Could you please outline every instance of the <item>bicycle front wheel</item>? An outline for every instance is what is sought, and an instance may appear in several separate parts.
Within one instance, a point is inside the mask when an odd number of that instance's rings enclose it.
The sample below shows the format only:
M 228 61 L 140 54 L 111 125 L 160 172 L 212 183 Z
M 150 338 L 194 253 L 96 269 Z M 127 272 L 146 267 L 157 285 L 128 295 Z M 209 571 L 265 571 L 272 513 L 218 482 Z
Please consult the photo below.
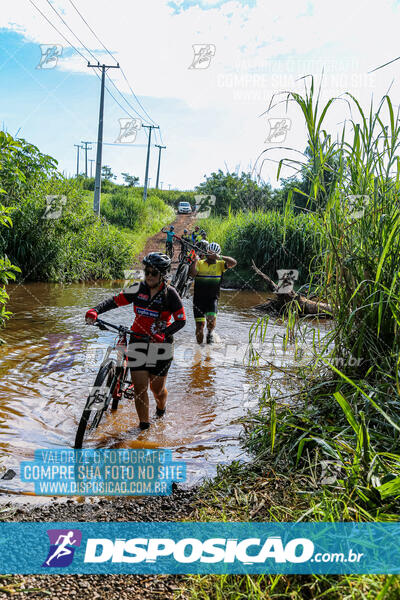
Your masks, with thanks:
M 178 293 L 182 298 L 185 291 L 189 273 L 189 267 L 187 264 L 182 266 L 182 267 L 177 275 L 175 286 L 176 289 Z
M 110 403 L 117 379 L 116 372 L 116 367 L 114 361 L 111 361 L 101 366 L 97 375 L 95 381 L 87 399 L 78 427 L 75 439 L 74 448 L 79 449 L 83 447 L 84 442 L 86 442 L 90 435 L 98 426 Z

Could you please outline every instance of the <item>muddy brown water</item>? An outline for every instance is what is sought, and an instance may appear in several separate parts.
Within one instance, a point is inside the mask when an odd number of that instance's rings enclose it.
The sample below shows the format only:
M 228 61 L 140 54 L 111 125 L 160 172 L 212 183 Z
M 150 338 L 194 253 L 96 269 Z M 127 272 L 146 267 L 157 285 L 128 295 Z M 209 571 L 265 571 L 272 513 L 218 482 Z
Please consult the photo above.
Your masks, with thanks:
M 18 474 L 12 481 L 0 480 L 0 490 L 19 492 L 31 490 L 30 484 L 19 482 L 19 461 L 32 459 L 36 448 L 72 448 L 78 422 L 87 396 L 107 346 L 113 342 L 115 335 L 84 324 L 85 311 L 111 294 L 117 294 L 124 282 L 102 282 L 64 285 L 41 283 L 8 286 L 10 301 L 7 308 L 15 314 L 0 335 L 6 343 L 0 347 L 0 466 L 2 470 L 13 468 Z M 169 392 L 166 415 L 161 419 L 152 418 L 152 426 L 148 431 L 140 432 L 133 401 L 123 400 L 118 411 L 104 418 L 90 445 L 95 448 L 123 448 L 156 447 L 173 449 L 174 460 L 185 460 L 187 465 L 187 486 L 216 474 L 217 465 L 250 459 L 239 442 L 243 427 L 239 420 L 257 406 L 260 391 L 266 382 L 281 384 L 284 376 L 278 367 L 249 365 L 244 357 L 248 344 L 250 327 L 261 314 L 252 307 L 265 300 L 265 295 L 250 291 L 222 290 L 217 321 L 217 341 L 214 345 L 196 344 L 194 336 L 194 323 L 191 297 L 184 300 L 188 324 L 175 337 L 175 359 L 169 372 L 167 387 Z M 132 325 L 132 305 L 108 313 L 102 317 L 116 324 Z M 284 335 L 284 327 L 275 324 L 272 329 L 278 337 Z M 151 415 L 155 414 L 155 402 L 151 395 Z M 290 350 L 287 356 L 289 364 L 294 355 Z M 264 343 L 268 348 L 269 338 Z

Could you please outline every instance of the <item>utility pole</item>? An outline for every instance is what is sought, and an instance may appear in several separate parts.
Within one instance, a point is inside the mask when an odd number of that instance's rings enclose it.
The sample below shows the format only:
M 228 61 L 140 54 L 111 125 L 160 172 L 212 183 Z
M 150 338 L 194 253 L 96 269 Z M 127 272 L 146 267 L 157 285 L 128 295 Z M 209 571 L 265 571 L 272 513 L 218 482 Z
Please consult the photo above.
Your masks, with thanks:
M 77 170 L 76 175 L 78 178 L 79 174 L 79 152 L 82 147 L 82 146 L 75 144 L 74 145 L 76 148 L 77 146 Z
M 85 141 L 81 141 L 82 144 L 85 144 L 84 151 L 85 149 L 85 174 L 86 178 L 88 177 L 87 162 L 87 151 L 92 149 L 92 147 L 88 148 L 88 144 L 90 144 L 90 142 Z
M 163 182 L 160 182 L 160 188 L 162 191 Z
M 88 62 L 88 67 L 95 68 L 101 68 L 102 73 L 101 82 L 100 104 L 99 113 L 98 133 L 95 180 L 94 197 L 94 212 L 98 215 L 100 215 L 101 179 L 102 155 L 103 129 L 104 101 L 105 74 L 107 68 L 119 68 L 119 64 L 110 66 L 97 64 L 98 65 L 92 65 Z
M 161 150 L 166 148 L 166 146 L 163 146 L 155 144 L 155 146 L 159 148 L 158 164 L 157 173 L 156 184 L 155 188 L 158 189 L 159 177 L 160 168 Z
M 94 159 L 89 159 L 90 165 L 90 176 L 92 179 L 92 165 L 94 161 L 95 163 Z
M 149 164 L 150 153 L 151 137 L 152 129 L 159 129 L 159 126 L 149 125 L 142 125 L 142 127 L 146 127 L 149 128 L 148 144 L 146 164 L 145 177 L 143 195 L 143 201 L 146 201 L 147 197 L 148 176 Z
M 171 184 L 167 184 L 169 185 L 169 191 L 171 188 Z

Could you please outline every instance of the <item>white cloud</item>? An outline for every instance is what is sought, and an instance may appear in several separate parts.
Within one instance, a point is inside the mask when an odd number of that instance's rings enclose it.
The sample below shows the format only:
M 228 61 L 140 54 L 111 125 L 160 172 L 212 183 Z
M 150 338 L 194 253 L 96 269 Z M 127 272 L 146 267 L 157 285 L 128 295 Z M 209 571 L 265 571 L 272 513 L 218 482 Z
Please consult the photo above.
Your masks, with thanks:
M 390 0 L 381 0 L 379 7 L 369 0 L 338 0 L 334 3 L 287 0 L 274 4 L 260 0 L 253 8 L 235 1 L 227 2 L 218 8 L 193 6 L 174 14 L 174 10 L 165 2 L 154 0 L 138 3 L 127 0 L 87 0 L 83 3 L 75 0 L 79 9 L 102 40 L 120 62 L 137 95 L 163 99 L 177 99 L 192 110 L 194 120 L 201 118 L 210 110 L 222 115 L 220 125 L 210 130 L 204 121 L 205 137 L 192 137 L 190 143 L 195 145 L 202 164 L 190 165 L 190 157 L 184 155 L 189 146 L 182 141 L 180 160 L 186 161 L 182 186 L 194 184 L 199 172 L 206 172 L 212 161 L 214 170 L 222 166 L 225 159 L 230 165 L 252 161 L 265 146 L 266 121 L 257 117 L 266 109 L 271 95 L 281 89 L 304 90 L 301 82 L 294 83 L 294 79 L 309 72 L 319 77 L 325 63 L 324 94 L 335 95 L 349 89 L 367 105 L 373 92 L 378 97 L 385 93 L 391 79 L 400 68 L 400 62 L 371 76 L 366 75 L 368 70 L 400 54 L 400 48 L 396 48 L 398 32 L 398 10 Z M 24 33 L 26 39 L 39 43 L 65 43 L 28 1 L 12 4 L 3 2 L 0 25 Z M 105 53 L 97 54 L 102 48 L 86 27 L 67 0 L 56 0 L 54 7 L 63 9 L 63 16 L 75 32 L 101 60 L 112 61 Z M 192 44 L 215 43 L 216 51 L 208 70 L 189 69 L 193 55 Z M 304 148 L 304 128 L 297 111 L 289 110 L 294 125 L 286 142 Z M 44 0 L 34 0 L 51 21 L 73 42 L 77 42 Z M 60 61 L 60 69 L 88 73 L 87 65 L 76 57 L 66 57 Z M 173 123 L 163 121 L 163 102 L 160 109 L 151 115 L 163 128 L 167 142 Z M 333 111 L 331 121 L 333 126 L 344 119 L 345 111 L 338 105 Z M 124 92 L 129 91 L 120 74 L 113 70 L 109 74 Z M 249 75 L 253 69 L 259 77 L 240 80 L 241 75 Z M 175 167 L 175 178 L 183 177 L 181 165 Z M 271 116 L 282 116 L 282 110 L 278 107 Z M 400 91 L 396 82 L 392 92 L 396 94 Z M 230 79 L 236 74 L 239 79 Z

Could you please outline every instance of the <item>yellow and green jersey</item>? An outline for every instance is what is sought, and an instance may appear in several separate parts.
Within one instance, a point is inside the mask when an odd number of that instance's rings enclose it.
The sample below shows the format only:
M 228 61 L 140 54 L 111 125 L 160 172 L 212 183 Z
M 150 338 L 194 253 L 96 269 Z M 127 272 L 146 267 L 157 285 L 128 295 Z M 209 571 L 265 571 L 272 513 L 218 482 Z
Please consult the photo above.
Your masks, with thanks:
M 197 261 L 197 268 L 198 272 L 195 278 L 194 285 L 194 298 L 201 300 L 204 299 L 217 298 L 219 295 L 222 275 L 227 268 L 224 260 L 217 260 L 214 264 L 209 264 L 205 259 Z

